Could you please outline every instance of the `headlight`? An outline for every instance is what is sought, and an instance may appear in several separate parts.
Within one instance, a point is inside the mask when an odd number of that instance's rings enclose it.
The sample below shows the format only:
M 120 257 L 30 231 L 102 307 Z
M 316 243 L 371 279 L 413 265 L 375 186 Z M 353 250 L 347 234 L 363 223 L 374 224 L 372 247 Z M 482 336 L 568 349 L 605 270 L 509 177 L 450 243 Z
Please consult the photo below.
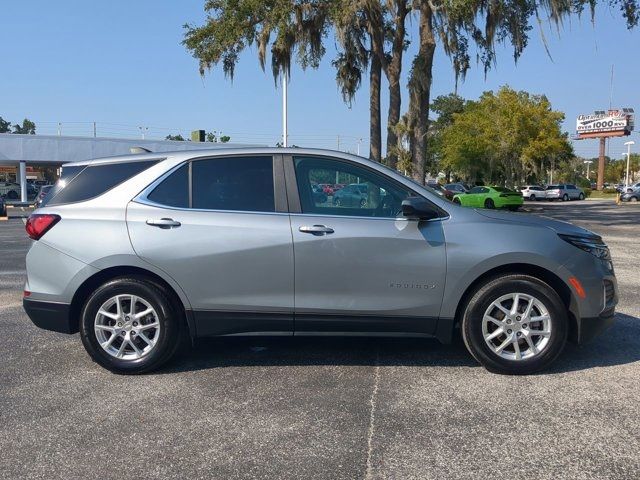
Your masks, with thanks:
M 594 236 L 579 236 L 559 234 L 559 237 L 571 244 L 587 252 L 604 261 L 609 262 L 611 261 L 610 251 L 607 246 L 603 241 L 601 237 L 593 235 Z

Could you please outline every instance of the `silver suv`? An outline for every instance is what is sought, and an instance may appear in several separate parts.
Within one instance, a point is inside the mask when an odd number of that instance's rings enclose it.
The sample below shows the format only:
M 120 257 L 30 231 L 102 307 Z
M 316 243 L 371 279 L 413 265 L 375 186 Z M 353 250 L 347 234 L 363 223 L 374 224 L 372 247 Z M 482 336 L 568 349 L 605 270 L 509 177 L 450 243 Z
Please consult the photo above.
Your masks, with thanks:
M 560 200 L 564 201 L 575 200 L 584 200 L 585 196 L 583 190 L 575 185 L 571 184 L 560 184 L 558 185 L 552 185 L 548 186 L 545 193 L 548 200 Z
M 459 333 L 473 357 L 491 371 L 522 375 L 545 368 L 561 353 L 567 339 L 584 342 L 612 323 L 618 294 L 609 250 L 599 236 L 573 225 L 531 215 L 459 207 L 432 191 L 377 163 L 342 153 L 305 149 L 228 149 L 119 157 L 65 165 L 60 180 L 25 225 L 33 243 L 27 257 L 28 277 L 24 293 L 24 309 L 38 327 L 66 333 L 78 332 L 89 355 L 102 366 L 119 373 L 149 372 L 169 360 L 179 347 L 207 335 L 373 335 L 434 337 L 447 344 Z M 316 198 L 312 186 L 326 182 L 366 185 L 366 201 L 340 205 Z

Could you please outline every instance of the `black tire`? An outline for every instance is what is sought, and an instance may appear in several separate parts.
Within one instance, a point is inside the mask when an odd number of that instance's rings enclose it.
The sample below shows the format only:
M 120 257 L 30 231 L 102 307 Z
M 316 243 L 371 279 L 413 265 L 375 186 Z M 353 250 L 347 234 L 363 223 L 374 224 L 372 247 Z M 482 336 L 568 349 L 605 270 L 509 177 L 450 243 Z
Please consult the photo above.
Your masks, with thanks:
M 584 200 L 585 198 L 584 194 L 582 193 L 580 193 L 579 198 L 579 200 Z
M 519 274 L 511 274 L 492 278 L 478 288 L 471 296 L 463 312 L 461 330 L 463 340 L 470 354 L 489 371 L 502 374 L 522 375 L 535 373 L 548 367 L 561 353 L 566 343 L 568 332 L 568 321 L 566 309 L 558 294 L 548 285 L 535 277 Z M 531 358 L 516 360 L 501 357 L 490 348 L 484 338 L 482 328 L 483 315 L 497 298 L 510 293 L 522 293 L 534 296 L 543 303 L 549 313 L 551 328 L 551 333 L 547 344 L 541 352 Z
M 335 199 L 334 197 L 334 205 L 337 206 L 341 206 L 342 204 L 341 200 L 339 198 Z
M 11 190 L 6 194 L 7 198 L 14 200 L 19 198 L 19 196 L 17 192 L 13 190 Z
M 567 202 L 565 201 L 569 201 L 569 197 L 568 194 L 565 193 L 562 198 L 562 201 Z
M 166 292 L 158 285 L 142 278 L 130 277 L 124 277 L 111 280 L 100 286 L 89 296 L 82 309 L 80 320 L 80 333 L 83 344 L 92 359 L 105 368 L 115 373 L 124 374 L 137 374 L 146 373 L 157 369 L 173 357 L 179 346 L 183 344 L 185 334 L 182 313 L 174 306 Z M 94 329 L 94 320 L 99 309 L 107 300 L 119 294 L 125 295 L 132 294 L 142 298 L 152 306 L 157 313 L 160 325 L 159 336 L 153 349 L 147 354 L 138 359 L 127 360 L 116 358 L 105 351 L 98 342 Z
M 484 208 L 489 209 L 495 209 L 495 205 L 492 199 L 486 199 L 484 203 Z
M 460 205 L 461 205 L 461 202 L 459 198 L 454 198 L 453 201 L 455 204 Z
M 637 202 L 638 200 L 638 198 L 634 196 L 630 197 L 629 201 L 632 202 Z
M 529 196 L 529 200 L 532 201 L 536 201 L 536 197 L 535 194 L 532 194 Z
M 362 208 L 366 207 L 367 203 L 366 199 L 361 199 L 359 204 L 360 206 L 360 208 Z

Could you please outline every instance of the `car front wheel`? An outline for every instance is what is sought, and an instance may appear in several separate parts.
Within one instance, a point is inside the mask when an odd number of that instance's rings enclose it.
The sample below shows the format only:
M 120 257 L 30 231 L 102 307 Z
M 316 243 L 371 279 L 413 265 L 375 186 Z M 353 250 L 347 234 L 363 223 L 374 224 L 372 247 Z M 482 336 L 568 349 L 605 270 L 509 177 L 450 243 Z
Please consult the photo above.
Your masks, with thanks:
M 484 367 L 493 372 L 507 374 L 530 374 L 545 369 L 556 359 L 563 349 L 567 339 L 568 323 L 566 308 L 555 291 L 545 283 L 538 279 L 527 275 L 514 274 L 494 278 L 477 289 L 470 299 L 464 311 L 462 321 L 462 337 L 468 350 Z
M 173 306 L 166 293 L 156 284 L 143 279 L 126 277 L 112 280 L 97 288 L 88 299 L 82 309 L 80 331 L 83 344 L 92 359 L 102 366 L 116 373 L 131 374 L 144 373 L 157 369 L 174 355 L 180 343 L 182 333 L 181 315 Z
M 566 194 L 564 194 L 562 198 L 562 200 L 566 202 L 567 201 L 569 201 L 569 196 Z

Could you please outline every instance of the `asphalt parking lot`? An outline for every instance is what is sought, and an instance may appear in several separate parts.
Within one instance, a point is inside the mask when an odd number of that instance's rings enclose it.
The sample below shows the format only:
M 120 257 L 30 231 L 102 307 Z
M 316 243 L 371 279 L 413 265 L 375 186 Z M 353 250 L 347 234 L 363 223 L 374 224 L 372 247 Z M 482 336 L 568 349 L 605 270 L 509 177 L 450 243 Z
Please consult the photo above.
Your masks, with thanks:
M 0 478 L 214 478 L 449 479 L 506 478 L 543 479 L 640 479 L 640 209 L 633 205 L 616 206 L 610 201 L 534 204 L 544 214 L 574 222 L 601 234 L 611 247 L 621 294 L 616 324 L 593 343 L 579 347 L 570 344 L 551 372 L 533 376 L 512 377 L 490 374 L 474 363 L 460 343 L 447 347 L 430 340 L 392 339 L 213 339 L 200 342 L 196 348 L 157 374 L 135 377 L 114 376 L 91 362 L 77 337 L 39 330 L 30 323 L 21 306 L 25 254 L 29 245 L 20 217 L 0 223 Z

